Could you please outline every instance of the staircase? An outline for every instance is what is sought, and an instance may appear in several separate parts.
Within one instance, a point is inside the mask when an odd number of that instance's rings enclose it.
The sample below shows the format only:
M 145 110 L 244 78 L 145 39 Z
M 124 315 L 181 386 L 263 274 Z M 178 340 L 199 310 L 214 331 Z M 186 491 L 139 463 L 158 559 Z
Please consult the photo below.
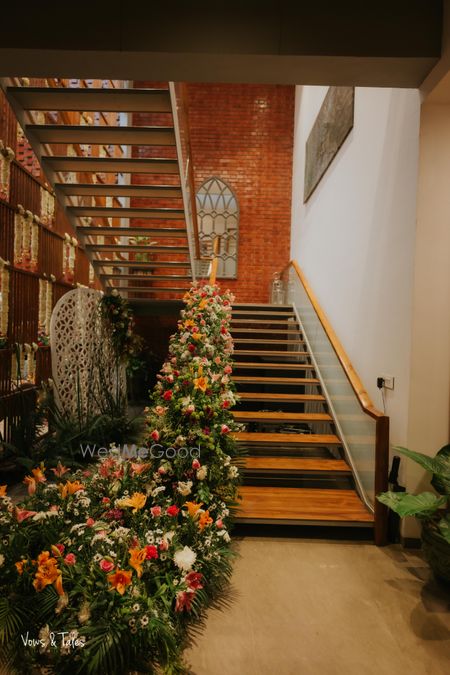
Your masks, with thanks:
M 235 345 L 233 378 L 241 399 L 233 413 L 235 421 L 243 425 L 243 430 L 235 434 L 236 441 L 246 452 L 243 467 L 244 480 L 240 492 L 242 499 L 238 514 L 238 522 L 257 524 L 328 525 L 372 527 L 374 518 L 359 496 L 355 486 L 355 480 L 314 366 L 313 361 L 304 340 L 295 314 L 291 306 L 236 304 L 233 308 L 231 329 Z
M 71 87 L 71 80 L 46 79 L 47 86 L 18 86 L 18 81 L 3 80 L 1 84 L 26 136 L 43 167 L 45 174 L 88 256 L 105 291 L 115 288 L 135 303 L 148 302 L 153 298 L 179 299 L 192 282 L 192 268 L 182 188 L 173 108 L 175 104 L 168 85 L 150 89 L 134 88 L 132 82 L 118 82 L 114 88 L 91 86 L 92 81 L 84 80 Z

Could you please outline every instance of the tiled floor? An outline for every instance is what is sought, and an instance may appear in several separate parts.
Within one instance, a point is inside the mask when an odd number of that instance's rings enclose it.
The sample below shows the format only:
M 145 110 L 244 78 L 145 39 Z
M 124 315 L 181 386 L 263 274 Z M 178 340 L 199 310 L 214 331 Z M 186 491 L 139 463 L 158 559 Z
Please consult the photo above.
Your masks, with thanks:
M 417 551 L 405 551 L 398 546 L 378 548 L 369 543 L 245 537 L 235 543 L 240 556 L 236 561 L 228 607 L 212 609 L 208 612 L 205 628 L 185 654 L 193 675 L 441 675 L 450 673 L 450 594 L 431 579 L 427 566 Z

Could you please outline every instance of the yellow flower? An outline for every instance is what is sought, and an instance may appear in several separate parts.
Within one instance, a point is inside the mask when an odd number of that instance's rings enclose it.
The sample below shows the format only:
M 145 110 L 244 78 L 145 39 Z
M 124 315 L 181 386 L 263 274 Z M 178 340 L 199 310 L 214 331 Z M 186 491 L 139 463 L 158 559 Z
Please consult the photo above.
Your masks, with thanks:
M 204 503 L 197 503 L 189 501 L 183 505 L 187 507 L 188 511 L 190 517 L 194 519 L 198 514 L 197 513 L 203 504 Z
M 147 497 L 145 494 L 139 492 L 135 492 L 132 496 L 128 498 L 124 498 L 118 501 L 118 506 L 122 508 L 127 507 L 133 508 L 133 513 L 135 513 L 146 505 Z
M 195 322 L 191 319 L 188 319 L 184 321 L 184 327 L 186 328 L 193 327 L 195 326 Z
M 112 587 L 116 589 L 120 595 L 124 595 L 127 586 L 131 584 L 132 572 L 118 569 L 113 573 L 107 576 L 108 580 Z
M 7 485 L 0 485 L 0 497 L 2 497 L 6 496 L 7 489 Z
M 195 378 L 194 381 L 194 387 L 195 389 L 199 389 L 204 392 L 205 392 L 208 386 L 208 382 L 207 378 L 203 377 Z
M 59 595 L 63 595 L 62 576 L 57 564 L 56 558 L 50 556 L 49 551 L 43 551 L 38 557 L 37 561 L 38 567 L 33 584 L 34 587 L 37 592 L 41 591 L 49 585 L 54 584 L 56 590 Z M 19 568 L 16 562 L 16 566 L 19 572 Z
M 130 560 L 129 562 L 130 566 L 134 568 L 137 573 L 138 578 L 140 578 L 142 574 L 142 565 L 146 559 L 147 551 L 146 547 L 142 549 L 136 548 L 129 549 L 130 556 Z
M 204 335 L 202 333 L 198 332 L 196 333 L 192 333 L 192 338 L 197 341 L 199 341 L 203 339 Z
M 61 498 L 65 498 L 69 495 L 74 495 L 77 491 L 85 489 L 84 488 L 83 484 L 78 481 L 71 482 L 67 481 L 65 485 L 59 484 L 58 488 L 61 494 Z
M 205 298 L 204 299 L 203 298 L 199 304 L 199 310 L 203 310 L 206 306 L 208 304 L 208 300 L 209 299 Z

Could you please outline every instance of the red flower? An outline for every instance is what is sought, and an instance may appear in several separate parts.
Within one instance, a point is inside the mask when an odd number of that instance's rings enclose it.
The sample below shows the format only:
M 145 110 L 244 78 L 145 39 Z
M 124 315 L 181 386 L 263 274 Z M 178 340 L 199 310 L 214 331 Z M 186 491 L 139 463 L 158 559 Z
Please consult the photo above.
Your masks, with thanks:
M 199 469 L 201 466 L 201 465 L 198 459 L 194 459 L 192 463 L 192 468 L 195 470 Z
M 173 395 L 173 394 L 172 390 L 167 390 L 163 395 L 163 399 L 167 401 L 170 401 Z
M 191 353 L 195 352 L 196 347 L 195 346 L 195 345 L 191 343 L 188 345 L 188 349 Z
M 148 545 L 145 547 L 147 552 L 146 555 L 146 559 L 148 560 L 152 559 L 156 559 L 159 557 L 158 554 L 157 547 L 153 545 Z
M 181 591 L 177 593 L 176 597 L 175 612 L 181 612 L 184 610 L 189 611 L 191 610 L 192 602 L 195 596 L 195 591 Z
M 226 400 L 222 402 L 222 408 L 226 409 L 229 408 L 230 404 L 231 403 L 227 400 Z
M 223 424 L 222 424 L 221 428 L 221 432 L 222 434 L 226 434 L 229 433 L 230 429 L 227 425 Z
M 172 505 L 168 507 L 166 511 L 167 515 L 169 515 L 175 517 L 177 516 L 180 510 L 176 505 Z
M 100 561 L 100 567 L 102 571 L 107 573 L 112 571 L 114 567 L 114 563 L 108 560 L 104 559 Z
M 88 527 L 92 527 L 94 525 L 95 521 L 93 518 L 89 517 L 86 522 L 86 524 Z
M 154 441 L 158 441 L 160 437 L 159 431 L 155 429 L 151 433 L 151 437 Z
M 76 562 L 76 556 L 72 553 L 70 553 L 65 556 L 64 561 L 66 564 L 71 566 L 75 564 Z
M 102 503 L 107 504 L 110 502 L 110 498 L 106 497 L 103 497 L 102 499 Z
M 60 544 L 56 544 L 55 546 L 59 551 L 61 555 L 62 555 L 65 549 L 65 548 L 64 544 L 58 543 Z
M 202 580 L 204 576 L 200 573 L 192 571 L 187 574 L 184 580 L 190 589 L 193 590 L 202 589 L 203 587 Z
M 159 517 L 161 514 L 161 507 L 159 506 L 155 506 L 150 509 L 150 510 L 153 517 Z

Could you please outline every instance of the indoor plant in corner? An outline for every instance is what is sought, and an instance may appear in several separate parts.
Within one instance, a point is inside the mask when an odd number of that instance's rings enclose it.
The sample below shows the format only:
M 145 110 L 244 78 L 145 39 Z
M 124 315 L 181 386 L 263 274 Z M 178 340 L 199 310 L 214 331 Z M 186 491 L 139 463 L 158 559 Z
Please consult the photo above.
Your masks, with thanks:
M 413 495 L 406 492 L 385 492 L 378 496 L 378 500 L 393 510 L 401 517 L 414 516 L 422 522 L 422 547 L 426 558 L 435 576 L 450 585 L 450 445 L 446 445 L 433 457 L 429 456 L 400 447 L 395 449 L 415 461 L 432 474 L 431 484 L 438 494 L 430 492 L 423 492 L 417 495 Z

